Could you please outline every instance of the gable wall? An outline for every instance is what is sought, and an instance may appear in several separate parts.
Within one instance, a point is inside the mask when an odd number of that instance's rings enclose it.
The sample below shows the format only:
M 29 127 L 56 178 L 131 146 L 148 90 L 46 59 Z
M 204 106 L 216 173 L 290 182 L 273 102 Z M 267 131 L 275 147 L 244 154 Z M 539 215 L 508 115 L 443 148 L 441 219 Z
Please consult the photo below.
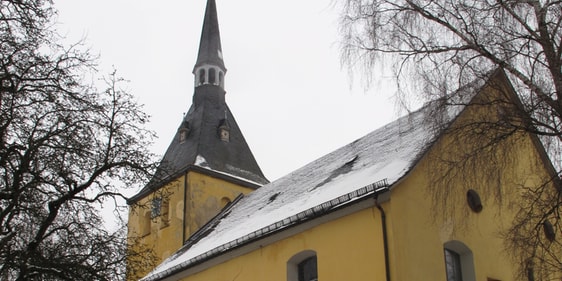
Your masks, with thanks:
M 133 249 L 137 250 L 141 247 L 146 247 L 153 250 L 155 257 L 154 264 L 158 265 L 183 245 L 183 239 L 186 239 L 220 211 L 226 203 L 231 201 L 242 193 L 249 193 L 251 189 L 234 184 L 224 180 L 193 171 L 188 171 L 186 174 L 169 183 L 142 199 L 138 203 L 130 207 L 128 229 L 128 236 L 131 241 L 138 237 L 138 242 L 133 245 Z M 161 197 L 169 202 L 161 207 L 168 206 L 167 215 L 165 210 L 161 210 L 162 214 L 149 220 L 152 210 L 152 200 L 156 197 Z M 144 276 L 153 269 L 148 267 L 135 272 L 137 276 Z M 185 211 L 186 222 L 184 225 L 184 209 Z M 189 203 L 184 207 L 184 199 Z M 146 226 L 150 228 L 149 234 L 146 230 Z
M 392 262 L 392 273 L 394 280 L 416 280 L 423 276 L 432 276 L 436 278 L 430 280 L 445 280 L 445 272 L 443 247 L 446 242 L 456 240 L 462 242 L 472 250 L 476 280 L 516 280 L 518 265 L 512 253 L 506 250 L 502 234 L 511 226 L 515 215 L 519 210 L 522 187 L 536 186 L 542 184 L 544 179 L 549 177 L 541 156 L 529 135 L 515 134 L 484 154 L 483 158 L 470 160 L 459 166 L 444 164 L 443 159 L 459 165 L 459 160 L 473 149 L 474 139 L 483 136 L 465 135 L 460 131 L 452 130 L 441 138 L 410 173 L 392 192 L 389 218 Z M 494 118 L 498 108 L 486 106 L 469 106 L 452 127 L 456 128 L 475 118 Z M 467 203 L 467 189 L 475 189 L 479 194 L 484 206 L 480 213 L 472 212 Z M 482 93 L 488 95 L 493 94 L 493 90 L 489 88 Z

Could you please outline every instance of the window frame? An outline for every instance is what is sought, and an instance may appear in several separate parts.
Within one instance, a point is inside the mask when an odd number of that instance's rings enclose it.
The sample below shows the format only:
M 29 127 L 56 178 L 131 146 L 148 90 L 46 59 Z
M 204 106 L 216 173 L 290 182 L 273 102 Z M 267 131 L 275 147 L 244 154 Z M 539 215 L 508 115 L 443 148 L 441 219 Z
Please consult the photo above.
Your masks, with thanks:
M 312 250 L 304 250 L 292 256 L 287 262 L 287 281 L 300 281 L 300 271 L 299 269 L 303 263 L 313 258 L 317 259 L 316 260 L 316 280 L 318 280 L 318 260 L 317 253 Z
M 460 270 L 461 278 L 459 281 L 476 281 L 473 254 L 469 247 L 462 242 L 457 240 L 453 240 L 445 243 L 443 247 L 444 251 L 443 252 L 444 257 L 443 258 L 445 269 L 446 280 L 450 280 L 448 275 L 447 277 L 446 251 L 449 251 L 458 255 L 460 264 Z
M 460 254 L 450 249 L 444 248 L 445 263 L 446 281 L 463 281 L 462 274 L 463 270 L 462 269 L 461 258 Z

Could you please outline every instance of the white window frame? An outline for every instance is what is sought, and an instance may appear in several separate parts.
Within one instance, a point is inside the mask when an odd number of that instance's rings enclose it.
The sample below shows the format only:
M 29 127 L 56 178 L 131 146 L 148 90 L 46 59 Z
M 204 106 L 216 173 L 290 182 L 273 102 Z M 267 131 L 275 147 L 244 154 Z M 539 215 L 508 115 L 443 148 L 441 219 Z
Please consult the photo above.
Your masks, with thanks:
M 469 247 L 462 242 L 457 240 L 453 240 L 445 243 L 443 248 L 453 252 L 457 254 L 460 258 L 461 271 L 462 281 L 475 281 L 475 270 L 474 263 L 473 254 Z M 445 254 L 445 251 L 442 252 L 444 256 Z M 445 261 L 445 255 L 443 260 Z

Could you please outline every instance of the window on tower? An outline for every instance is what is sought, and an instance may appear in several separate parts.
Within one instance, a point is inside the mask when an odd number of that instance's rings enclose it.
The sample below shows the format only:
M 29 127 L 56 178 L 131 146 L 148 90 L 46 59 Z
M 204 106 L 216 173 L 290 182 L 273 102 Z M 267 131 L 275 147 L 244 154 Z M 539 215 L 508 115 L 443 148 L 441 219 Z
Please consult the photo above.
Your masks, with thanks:
M 199 70 L 199 85 L 201 85 L 205 83 L 206 76 L 205 69 L 204 70 L 203 68 Z
M 151 218 L 154 219 L 159 216 L 161 215 L 162 197 L 156 197 L 152 199 L 151 206 Z
M 214 68 L 210 68 L 209 71 L 209 83 L 212 84 L 216 84 L 216 70 Z
M 160 227 L 163 228 L 164 228 L 170 225 L 169 212 L 170 207 L 169 200 L 170 202 L 169 198 L 164 198 L 162 199 L 160 215 L 161 215 Z

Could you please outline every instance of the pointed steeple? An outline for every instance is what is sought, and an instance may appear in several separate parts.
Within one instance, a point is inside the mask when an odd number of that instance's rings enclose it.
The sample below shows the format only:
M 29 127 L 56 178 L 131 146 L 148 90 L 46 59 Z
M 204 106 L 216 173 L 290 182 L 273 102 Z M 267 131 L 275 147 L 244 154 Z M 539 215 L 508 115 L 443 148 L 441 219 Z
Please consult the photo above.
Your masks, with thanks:
M 194 69 L 195 78 L 195 86 L 192 105 L 186 115 L 182 118 L 180 125 L 159 166 L 153 179 L 138 194 L 131 198 L 131 202 L 135 202 L 161 186 L 192 170 L 222 178 L 253 189 L 269 182 L 264 176 L 230 110 L 225 102 L 224 79 L 225 69 L 222 55 L 215 0 L 208 0 L 202 32 L 199 53 Z
M 216 5 L 215 0 L 208 0 L 207 3 L 203 25 L 200 41 L 199 50 L 197 60 L 192 73 L 195 75 L 195 86 L 210 84 L 217 85 L 224 89 L 224 77 L 226 70 L 223 59 L 218 20 Z

